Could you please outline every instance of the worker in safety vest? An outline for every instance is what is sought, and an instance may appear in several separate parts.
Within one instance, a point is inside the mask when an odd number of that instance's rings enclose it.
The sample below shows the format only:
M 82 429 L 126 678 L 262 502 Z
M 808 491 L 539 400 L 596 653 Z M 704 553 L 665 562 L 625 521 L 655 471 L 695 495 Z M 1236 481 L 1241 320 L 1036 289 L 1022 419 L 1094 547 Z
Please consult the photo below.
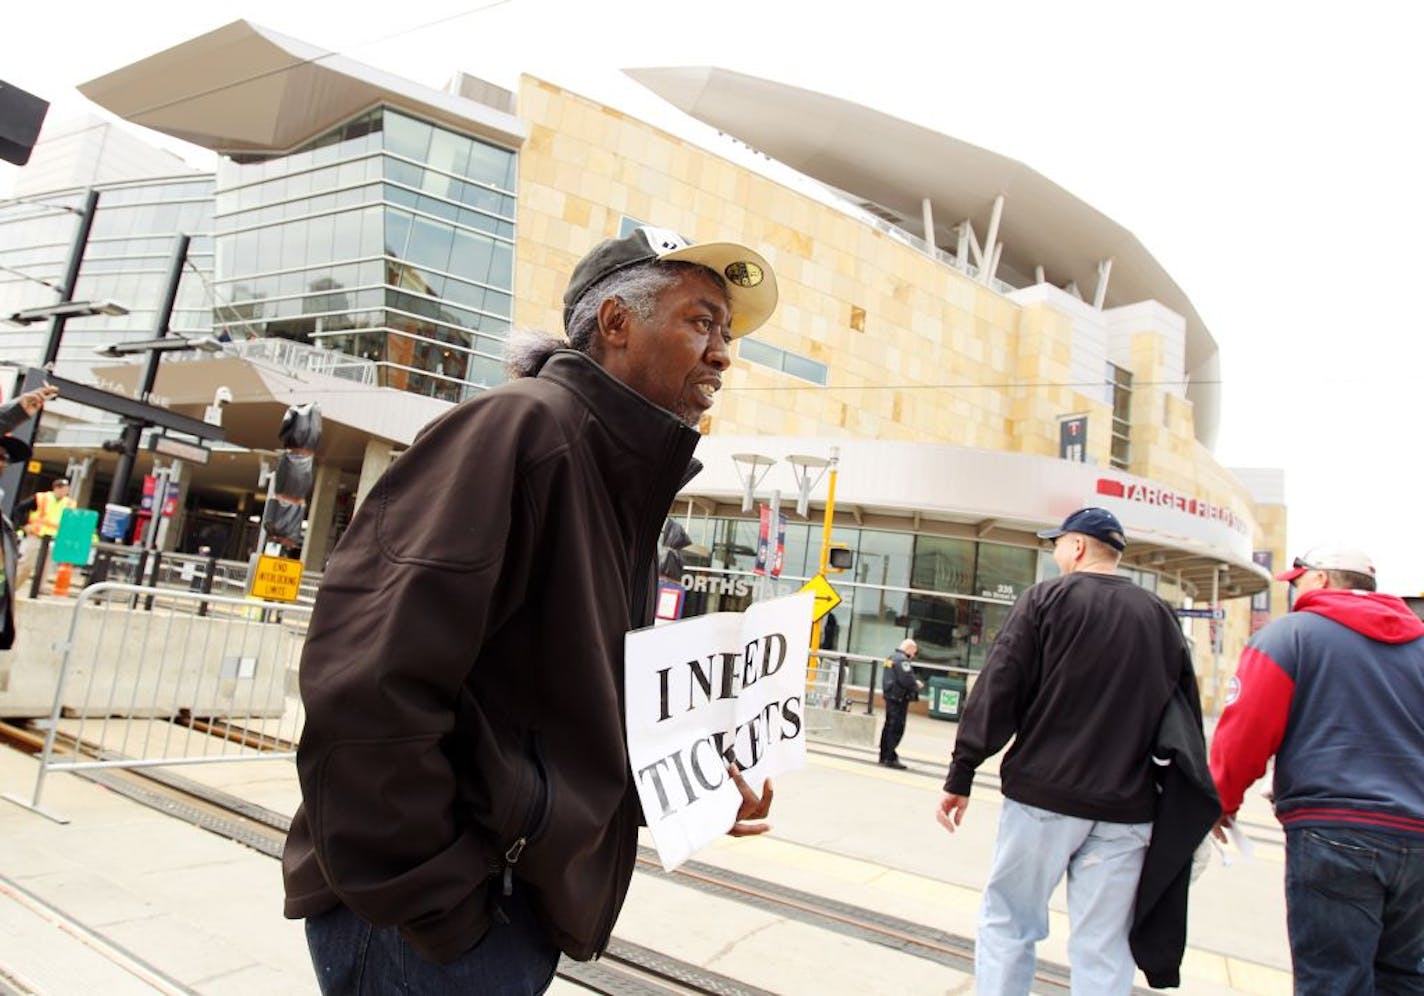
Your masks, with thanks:
M 25 509 L 32 507 L 25 524 L 15 585 L 16 591 L 21 591 L 32 575 L 37 561 L 42 538 L 49 537 L 52 542 L 58 532 L 60 520 L 64 510 L 76 508 L 76 503 L 69 495 L 69 481 L 64 478 L 55 478 L 50 491 L 36 493 L 33 498 L 17 506 L 16 515 L 17 521 Z M 47 576 L 53 559 L 47 558 L 46 571 Z

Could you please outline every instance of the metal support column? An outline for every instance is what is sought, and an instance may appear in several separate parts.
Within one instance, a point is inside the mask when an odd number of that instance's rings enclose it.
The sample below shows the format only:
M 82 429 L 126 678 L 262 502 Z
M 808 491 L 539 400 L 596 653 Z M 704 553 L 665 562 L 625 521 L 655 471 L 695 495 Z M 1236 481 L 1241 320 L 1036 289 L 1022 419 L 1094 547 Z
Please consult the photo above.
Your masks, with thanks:
M 170 260 L 164 295 L 154 327 L 154 337 L 159 340 L 167 335 L 187 257 L 190 239 L 187 234 L 179 234 L 175 239 L 173 251 Z M 128 490 L 143 424 L 142 422 L 127 422 L 122 436 L 123 448 L 117 463 L 108 498 L 109 503 L 122 505 Z M 147 403 L 156 382 L 161 356 L 159 349 L 149 350 L 137 400 Z

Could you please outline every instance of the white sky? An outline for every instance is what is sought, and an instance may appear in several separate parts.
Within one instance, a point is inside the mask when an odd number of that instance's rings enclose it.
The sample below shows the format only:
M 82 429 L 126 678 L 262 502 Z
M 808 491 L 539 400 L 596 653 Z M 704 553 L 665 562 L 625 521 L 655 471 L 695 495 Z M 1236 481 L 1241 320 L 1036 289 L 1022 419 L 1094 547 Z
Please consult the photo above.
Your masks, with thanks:
M 363 1 L 78 2 L 66 5 L 10 4 L 0 78 L 52 101 L 52 122 L 91 108 L 74 86 L 240 17 L 438 88 L 458 69 L 509 87 L 524 70 L 664 125 L 684 118 L 620 75 L 621 66 L 715 65 L 845 97 L 1022 161 L 1130 229 L 1184 289 L 1221 346 L 1225 404 L 1216 457 L 1228 465 L 1285 468 L 1291 555 L 1318 541 L 1347 540 L 1374 554 L 1386 590 L 1424 593 L 1424 532 L 1413 529 L 1422 475 L 1405 443 L 1424 359 L 1420 309 L 1409 304 L 1424 235 L 1424 155 L 1417 134 L 1424 65 L 1418 50 L 1424 7 L 1398 3 L 1152 3 L 881 0 L 871 4 L 797 0 L 713 4 L 536 0 L 417 0 L 401 5 Z M 11 187 L 15 169 L 0 166 L 0 197 Z

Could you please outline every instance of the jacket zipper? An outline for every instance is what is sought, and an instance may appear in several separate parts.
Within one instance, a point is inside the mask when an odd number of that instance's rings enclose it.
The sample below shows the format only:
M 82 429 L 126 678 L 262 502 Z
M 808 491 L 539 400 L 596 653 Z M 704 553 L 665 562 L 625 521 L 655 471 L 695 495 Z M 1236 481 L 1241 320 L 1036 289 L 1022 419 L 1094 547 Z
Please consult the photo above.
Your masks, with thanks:
M 537 840 L 547 828 L 552 809 L 552 790 L 549 780 L 541 741 L 537 733 L 530 732 L 530 753 L 534 762 L 536 789 L 530 801 L 520 834 L 504 851 L 501 872 L 501 892 L 507 898 L 513 894 L 513 869 L 529 844 Z

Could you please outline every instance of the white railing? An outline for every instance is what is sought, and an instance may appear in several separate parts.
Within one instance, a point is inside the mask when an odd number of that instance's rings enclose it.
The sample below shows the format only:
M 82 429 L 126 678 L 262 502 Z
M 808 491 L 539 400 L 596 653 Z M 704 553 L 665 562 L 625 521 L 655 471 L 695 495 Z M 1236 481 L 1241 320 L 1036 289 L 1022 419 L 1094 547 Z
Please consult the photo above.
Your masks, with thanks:
M 252 361 L 266 362 L 289 370 L 321 374 L 370 386 L 378 385 L 377 366 L 374 362 L 332 349 L 322 349 L 283 338 L 267 337 L 224 343 L 224 354 Z

